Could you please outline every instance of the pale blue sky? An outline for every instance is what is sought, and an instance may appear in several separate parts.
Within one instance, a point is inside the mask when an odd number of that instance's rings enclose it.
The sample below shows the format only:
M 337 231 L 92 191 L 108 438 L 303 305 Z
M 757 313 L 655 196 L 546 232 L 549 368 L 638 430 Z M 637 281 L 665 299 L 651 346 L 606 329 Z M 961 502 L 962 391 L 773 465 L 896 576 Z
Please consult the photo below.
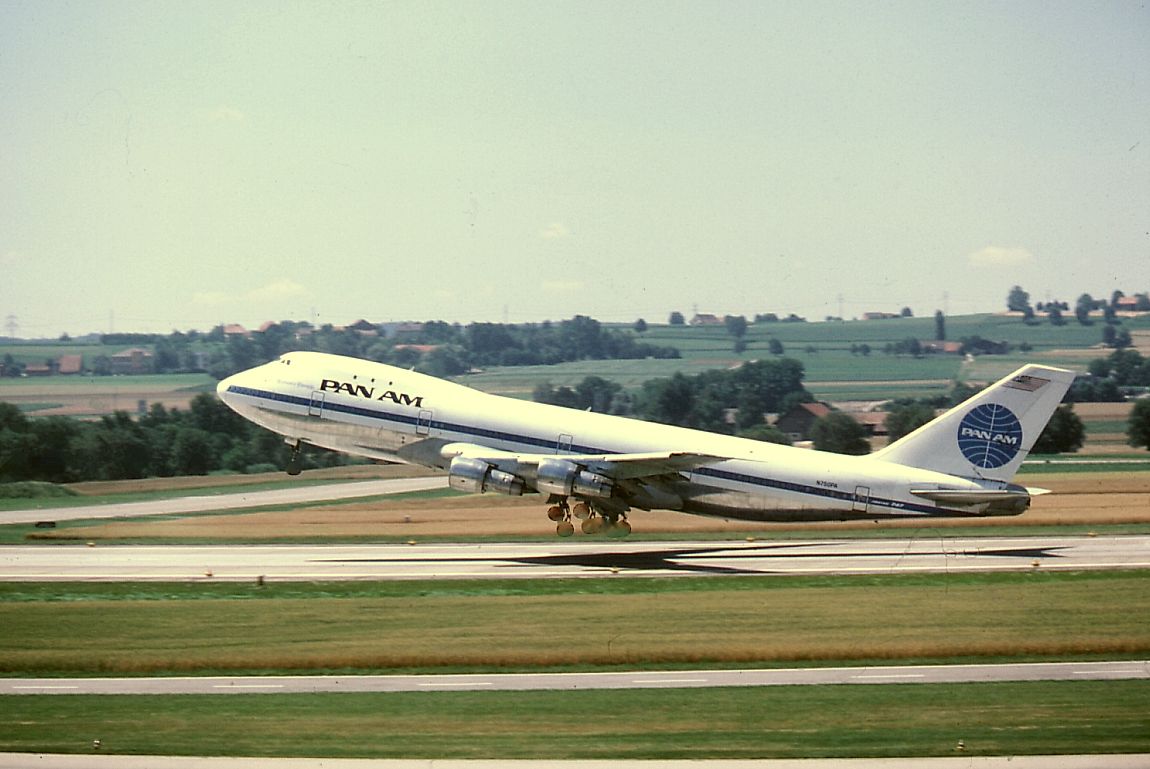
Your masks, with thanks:
M 848 316 L 909 306 L 922 315 L 944 306 L 952 313 L 1001 310 L 1011 284 L 1022 284 L 1036 300 L 1150 290 L 1150 12 L 1142 2 L 322 2 L 0 2 L 0 320 L 15 314 L 23 336 L 108 330 L 159 330 L 296 318 L 341 324 L 361 318 L 536 321 L 585 314 L 611 321 L 664 321 L 671 310 L 745 314 L 797 312 L 815 320 L 842 310 Z

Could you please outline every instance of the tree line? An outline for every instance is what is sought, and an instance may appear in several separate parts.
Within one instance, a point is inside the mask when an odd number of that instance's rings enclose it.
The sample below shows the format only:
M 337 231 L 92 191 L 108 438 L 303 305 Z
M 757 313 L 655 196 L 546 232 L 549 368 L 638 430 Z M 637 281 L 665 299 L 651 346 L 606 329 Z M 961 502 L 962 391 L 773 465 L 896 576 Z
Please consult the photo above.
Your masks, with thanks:
M 1074 320 L 1085 327 L 1095 324 L 1094 313 L 1102 311 L 1104 344 L 1114 347 L 1130 346 L 1129 333 L 1113 328 L 1122 322 L 1117 314 L 1121 308 L 1131 309 L 1136 312 L 1150 312 L 1150 293 L 1135 293 L 1131 302 L 1126 302 L 1126 293 L 1115 289 L 1108 300 L 1104 298 L 1094 298 L 1090 293 L 1083 293 L 1077 298 L 1073 310 Z M 1052 300 L 1031 305 L 1030 294 L 1018 285 L 1014 285 L 1007 296 L 1007 310 L 1021 313 L 1024 322 L 1033 326 L 1040 322 L 1039 315 L 1043 313 L 1052 325 L 1061 326 L 1069 322 L 1067 316 L 1071 311 L 1069 303 L 1061 300 Z
M 92 422 L 59 416 L 30 419 L 14 405 L 0 401 L 0 482 L 41 481 L 56 483 L 95 480 L 111 480 L 208 474 L 215 471 L 264 472 L 285 467 L 289 450 L 282 438 L 243 419 L 210 393 L 197 394 L 187 410 L 169 409 L 158 403 L 137 420 L 122 410 Z M 348 461 L 334 452 L 305 453 L 305 467 L 327 466 Z
M 649 421 L 782 443 L 788 442 L 785 436 L 765 423 L 765 414 L 786 411 L 796 403 L 813 401 L 814 397 L 803 385 L 804 368 L 801 362 L 788 358 L 748 362 L 732 370 L 708 370 L 695 375 L 675 374 L 670 377 L 647 380 L 633 398 L 619 384 L 597 377 L 587 377 L 573 388 L 543 383 L 536 387 L 533 396 L 536 401 L 611 414 L 633 416 Z
M 476 368 L 498 366 L 545 365 L 589 359 L 679 358 L 678 348 L 644 343 L 629 329 L 605 328 L 598 321 L 583 315 L 566 320 L 528 324 L 473 323 L 465 325 L 434 321 L 387 327 L 362 321 L 349 327 L 315 326 L 305 322 L 285 321 L 245 334 L 227 333 L 221 324 L 207 333 L 174 331 L 170 334 L 108 334 L 101 337 L 101 344 L 112 346 L 134 345 L 152 348 L 151 373 L 207 372 L 219 380 L 235 372 L 275 359 L 287 352 L 303 350 L 341 354 L 414 369 L 437 376 L 454 376 Z M 90 371 L 98 376 L 113 373 L 111 356 L 98 354 L 89 360 Z M 5 375 L 18 376 L 22 370 L 9 356 L 2 367 Z
M 187 410 L 169 409 L 158 403 L 137 420 L 122 411 L 91 422 L 62 417 L 30 418 L 12 404 L 0 402 L 0 482 L 31 480 L 61 482 L 204 474 L 217 471 L 256 472 L 275 470 L 286 465 L 289 449 L 280 437 L 243 419 L 209 393 L 194 397 Z M 721 433 L 785 443 L 788 439 L 765 422 L 765 414 L 785 412 L 796 404 L 815 400 L 803 385 L 804 367 L 798 360 L 783 358 L 747 363 L 734 370 L 710 370 L 691 376 L 681 374 L 647 381 L 633 397 L 617 383 L 598 377 L 588 377 L 574 387 L 539 385 L 533 394 L 537 401 Z M 1123 389 L 1150 387 L 1150 359 L 1131 349 L 1122 349 L 1089 363 L 1090 375 L 1077 379 L 1065 401 L 1124 400 Z M 888 407 L 887 427 L 892 442 L 933 418 L 937 410 L 958 404 L 978 391 L 958 382 L 948 394 L 926 399 L 898 399 Z M 816 448 L 844 453 L 865 453 L 870 450 L 856 422 L 843 414 L 832 414 L 814 434 Z M 1084 436 L 1082 424 L 1069 405 L 1058 408 L 1035 448 L 1036 453 L 1072 452 L 1081 446 Z M 1141 398 L 1136 404 L 1127 427 L 1131 445 L 1150 447 L 1150 398 Z M 328 466 L 349 460 L 330 451 L 306 454 L 305 467 Z

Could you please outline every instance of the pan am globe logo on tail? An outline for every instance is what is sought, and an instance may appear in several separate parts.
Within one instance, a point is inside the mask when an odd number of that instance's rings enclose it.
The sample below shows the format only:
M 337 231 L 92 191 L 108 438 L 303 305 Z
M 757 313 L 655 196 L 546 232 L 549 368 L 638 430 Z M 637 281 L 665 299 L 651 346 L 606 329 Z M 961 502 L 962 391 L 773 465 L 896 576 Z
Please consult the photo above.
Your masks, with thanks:
M 1023 433 L 1020 421 L 1012 411 L 999 404 L 990 403 L 977 406 L 962 419 L 958 431 L 958 445 L 965 458 L 978 467 L 986 469 L 998 468 L 1010 462 L 1021 449 Z

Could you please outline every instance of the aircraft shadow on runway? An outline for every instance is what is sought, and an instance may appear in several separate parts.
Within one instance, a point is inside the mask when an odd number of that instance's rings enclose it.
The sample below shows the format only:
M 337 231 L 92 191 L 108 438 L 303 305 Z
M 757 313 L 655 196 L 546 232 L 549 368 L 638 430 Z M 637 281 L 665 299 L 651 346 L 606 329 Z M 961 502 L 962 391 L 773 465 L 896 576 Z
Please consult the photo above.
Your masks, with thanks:
M 483 562 L 494 564 L 582 568 L 591 569 L 613 569 L 633 571 L 666 571 L 708 574 L 758 574 L 785 573 L 786 569 L 743 568 L 698 562 L 710 559 L 737 560 L 828 558 L 836 555 L 825 552 L 787 552 L 799 548 L 811 548 L 809 543 L 769 544 L 750 547 L 725 545 L 710 547 L 672 548 L 653 550 L 586 552 L 482 558 L 471 557 L 389 558 L 323 559 L 327 563 L 418 563 L 471 564 Z M 1062 557 L 1063 546 L 986 549 L 973 552 L 939 549 L 931 551 L 920 550 L 906 554 L 915 557 L 966 557 L 1015 558 L 1032 560 Z M 890 558 L 899 554 L 886 551 L 852 552 L 843 556 L 853 558 Z

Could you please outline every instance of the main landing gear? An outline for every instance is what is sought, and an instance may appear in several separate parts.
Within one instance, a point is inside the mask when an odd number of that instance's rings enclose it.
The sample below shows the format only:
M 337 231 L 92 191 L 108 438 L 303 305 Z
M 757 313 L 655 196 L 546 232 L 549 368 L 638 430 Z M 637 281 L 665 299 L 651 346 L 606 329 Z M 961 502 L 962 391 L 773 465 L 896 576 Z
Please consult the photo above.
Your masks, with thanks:
M 580 521 L 580 529 L 583 534 L 602 534 L 613 537 L 625 537 L 632 531 L 624 513 L 614 513 L 598 510 L 586 502 L 578 501 L 573 506 L 569 505 L 567 498 L 559 500 L 548 509 L 548 518 L 556 523 L 556 534 L 561 537 L 571 537 L 574 533 L 574 525 L 571 519 L 574 518 Z

